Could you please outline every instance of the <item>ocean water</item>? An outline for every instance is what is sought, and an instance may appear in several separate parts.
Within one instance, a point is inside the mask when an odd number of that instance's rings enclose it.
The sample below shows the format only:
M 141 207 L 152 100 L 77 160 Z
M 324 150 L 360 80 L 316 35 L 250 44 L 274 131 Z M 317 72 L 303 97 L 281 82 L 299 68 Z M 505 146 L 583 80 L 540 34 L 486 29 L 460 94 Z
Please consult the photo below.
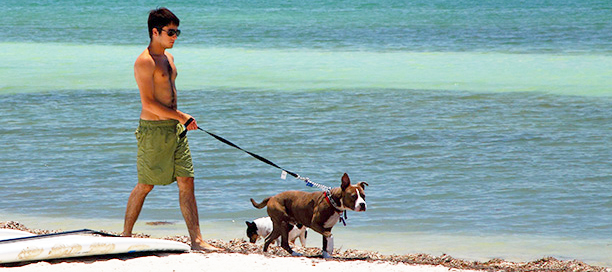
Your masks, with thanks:
M 313 181 L 337 187 L 344 171 L 356 182 L 367 181 L 368 212 L 348 214 L 348 226 L 335 226 L 336 247 L 373 250 L 389 254 L 426 253 L 478 260 L 500 258 L 525 262 L 550 255 L 562 259 L 578 259 L 597 265 L 612 266 L 612 79 L 612 3 L 605 1 L 390 1 L 176 1 L 164 3 L 180 17 L 182 34 L 172 51 L 178 70 L 179 108 L 196 117 L 200 126 Z M 141 107 L 132 69 L 134 59 L 147 46 L 146 13 L 160 4 L 149 1 L 4 1 L 6 33 L 0 36 L 0 104 L 0 142 L 0 221 L 15 220 L 35 228 L 73 229 L 88 228 L 121 231 L 125 205 L 136 180 L 134 132 Z M 196 130 L 188 135 L 196 170 L 196 191 L 204 237 L 211 239 L 244 238 L 244 222 L 266 214 L 252 207 L 248 198 L 260 199 L 287 190 L 315 191 L 296 179 L 281 180 L 279 171 Z M 173 186 L 158 187 L 149 195 L 135 231 L 161 236 L 187 233 L 179 210 L 177 188 Z M 172 221 L 176 225 L 155 227 L 144 224 L 149 221 Z M 310 235 L 309 246 L 320 246 L 320 236 Z

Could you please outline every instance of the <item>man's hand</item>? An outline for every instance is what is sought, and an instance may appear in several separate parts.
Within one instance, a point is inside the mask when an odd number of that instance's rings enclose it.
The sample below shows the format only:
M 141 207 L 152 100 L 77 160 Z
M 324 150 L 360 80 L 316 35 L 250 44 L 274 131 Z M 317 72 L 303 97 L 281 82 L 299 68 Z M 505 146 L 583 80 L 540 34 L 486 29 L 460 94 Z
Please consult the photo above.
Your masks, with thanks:
M 194 130 L 198 129 L 198 126 L 194 118 L 193 121 L 186 127 L 188 131 L 189 130 Z
M 185 125 L 187 130 L 194 130 L 198 129 L 198 126 L 196 120 L 192 116 L 188 114 L 182 113 L 183 117 L 182 123 Z M 192 120 L 188 125 L 187 122 L 190 119 L 192 119 Z
M 181 138 L 185 137 L 185 136 L 189 130 L 194 130 L 199 128 L 194 118 L 189 115 L 185 114 L 185 115 L 190 116 L 184 124 L 186 128 L 179 136 Z

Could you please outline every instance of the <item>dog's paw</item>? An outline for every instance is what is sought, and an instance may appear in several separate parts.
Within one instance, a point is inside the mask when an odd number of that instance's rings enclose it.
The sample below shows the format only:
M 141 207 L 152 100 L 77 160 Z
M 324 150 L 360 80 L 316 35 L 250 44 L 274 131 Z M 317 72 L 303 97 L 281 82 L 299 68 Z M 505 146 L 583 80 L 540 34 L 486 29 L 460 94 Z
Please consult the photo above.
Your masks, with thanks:
M 303 257 L 303 254 L 299 253 L 295 251 L 293 253 L 292 251 L 292 256 L 297 257 Z
M 324 251 L 322 251 L 322 257 L 326 259 L 332 258 L 332 257 L 328 252 Z

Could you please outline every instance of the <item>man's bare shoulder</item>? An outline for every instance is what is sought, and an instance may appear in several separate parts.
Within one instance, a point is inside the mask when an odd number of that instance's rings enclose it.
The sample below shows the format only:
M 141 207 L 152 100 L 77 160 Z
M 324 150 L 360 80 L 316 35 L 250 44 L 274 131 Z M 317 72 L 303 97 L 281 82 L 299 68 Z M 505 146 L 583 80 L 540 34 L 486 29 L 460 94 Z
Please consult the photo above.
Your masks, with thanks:
M 170 62 L 173 62 L 174 61 L 174 57 L 173 56 L 170 52 L 166 51 L 165 50 L 165 54 L 167 58 Z
M 148 49 L 145 49 L 137 58 L 134 65 L 134 68 L 139 70 L 142 69 L 154 69 L 155 67 L 155 62 L 153 58 L 149 53 Z

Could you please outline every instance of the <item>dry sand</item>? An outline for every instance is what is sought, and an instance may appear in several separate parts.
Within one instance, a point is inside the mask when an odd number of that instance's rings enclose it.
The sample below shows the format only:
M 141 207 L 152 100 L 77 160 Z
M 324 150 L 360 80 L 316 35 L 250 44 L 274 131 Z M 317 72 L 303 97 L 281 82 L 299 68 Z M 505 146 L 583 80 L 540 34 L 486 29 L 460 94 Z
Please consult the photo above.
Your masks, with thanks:
M 423 272 L 468 271 L 464 270 L 449 269 L 442 266 L 411 265 L 400 263 L 356 261 L 347 262 L 335 261 L 326 261 L 318 258 L 268 257 L 258 254 L 220 253 L 203 254 L 199 253 L 186 253 L 169 255 L 137 257 L 128 259 L 118 258 L 101 260 L 89 259 L 85 261 L 70 261 L 58 263 L 38 262 L 20 267 L 8 268 L 0 268 L 0 271 L 34 271 L 57 272 L 80 271 L 222 271 L 226 272 L 235 271 L 264 271 L 268 272 L 279 271 L 285 272 L 290 271 L 294 272 L 309 271 L 341 271 L 362 272 L 381 271 L 390 272 L 394 271 Z

